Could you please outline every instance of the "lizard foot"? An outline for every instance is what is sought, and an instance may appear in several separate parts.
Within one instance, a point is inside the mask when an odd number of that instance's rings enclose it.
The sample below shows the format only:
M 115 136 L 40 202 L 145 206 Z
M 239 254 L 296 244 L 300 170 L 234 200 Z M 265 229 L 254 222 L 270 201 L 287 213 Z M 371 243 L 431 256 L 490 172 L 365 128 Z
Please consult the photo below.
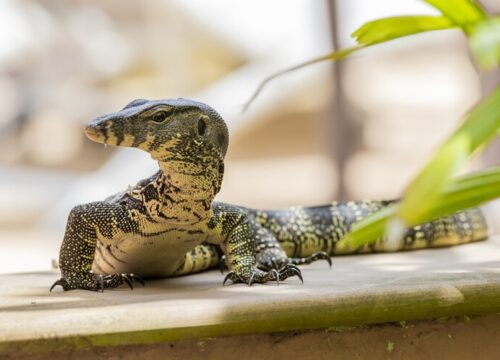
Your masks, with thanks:
M 290 258 L 291 265 L 292 264 L 297 265 L 310 264 L 318 260 L 326 260 L 328 263 L 330 267 L 332 267 L 332 263 L 331 258 L 329 254 L 325 252 L 316 252 L 310 256 L 302 258 Z
M 234 271 L 229 272 L 226 276 L 223 282 L 224 286 L 229 279 L 233 283 L 245 283 L 250 286 L 254 283 L 265 283 L 269 281 L 276 281 L 278 286 L 280 282 L 288 278 L 294 276 L 298 276 L 302 283 L 303 283 L 302 275 L 300 269 L 296 266 L 292 264 L 288 264 L 281 269 L 280 270 L 272 269 L 266 272 L 259 269 L 254 269 L 250 271 L 239 274 Z
M 86 273 L 74 274 L 68 278 L 60 278 L 52 285 L 49 291 L 51 292 L 58 285 L 62 287 L 64 291 L 75 289 L 79 289 L 103 292 L 106 289 L 115 288 L 125 283 L 132 289 L 135 281 L 140 282 L 144 287 L 144 280 L 140 276 L 130 273 L 131 274 L 119 273 L 108 275 L 95 274 L 91 272 L 84 272 Z
M 144 279 L 141 277 L 132 273 L 116 273 L 114 274 L 104 276 L 104 281 L 106 285 L 106 288 L 114 288 L 119 286 L 125 283 L 129 286 L 132 291 L 136 280 L 138 282 L 144 287 L 145 285 Z
M 273 249 L 267 249 L 263 251 L 257 253 L 256 257 L 257 263 L 257 267 L 262 270 L 267 271 L 274 269 L 279 270 L 283 268 L 289 264 L 290 260 L 286 254 L 283 250 L 279 249 L 271 248 Z

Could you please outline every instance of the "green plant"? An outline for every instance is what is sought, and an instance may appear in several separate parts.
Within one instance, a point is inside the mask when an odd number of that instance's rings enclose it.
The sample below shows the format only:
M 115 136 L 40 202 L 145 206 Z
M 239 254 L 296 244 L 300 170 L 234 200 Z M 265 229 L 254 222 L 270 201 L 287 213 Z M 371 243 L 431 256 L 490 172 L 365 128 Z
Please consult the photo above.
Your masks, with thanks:
M 500 130 L 500 85 L 495 90 L 467 114 L 463 122 L 437 150 L 432 158 L 414 178 L 404 192 L 402 201 L 369 216 L 353 225 L 352 231 L 340 245 L 359 246 L 374 242 L 386 234 L 389 240 L 399 238 L 406 227 L 416 225 L 450 213 L 500 197 L 500 168 L 493 168 L 454 178 L 456 174 L 472 154 L 481 150 Z M 487 14 L 475 0 L 423 0 L 440 12 L 441 16 L 402 16 L 379 19 L 366 23 L 352 34 L 358 45 L 344 49 L 311 60 L 275 74 L 264 80 L 246 105 L 250 104 L 269 81 L 288 72 L 325 60 L 338 61 L 361 49 L 405 36 L 428 31 L 455 28 L 461 30 L 467 36 L 470 49 L 477 63 L 485 70 L 492 69 L 500 65 L 500 18 Z

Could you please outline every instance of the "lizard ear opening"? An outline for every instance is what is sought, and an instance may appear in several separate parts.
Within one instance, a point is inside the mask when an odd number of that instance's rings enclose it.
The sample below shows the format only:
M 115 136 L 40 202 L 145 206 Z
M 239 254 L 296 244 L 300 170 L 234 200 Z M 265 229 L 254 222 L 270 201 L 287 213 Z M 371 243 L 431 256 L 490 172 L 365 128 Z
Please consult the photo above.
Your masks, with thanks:
M 204 136 L 206 133 L 207 128 L 207 124 L 204 117 L 200 117 L 198 120 L 197 127 L 197 131 L 199 136 Z
M 145 103 L 149 101 L 145 99 L 135 99 L 126 105 L 122 110 L 123 110 L 134 107 L 145 104 Z

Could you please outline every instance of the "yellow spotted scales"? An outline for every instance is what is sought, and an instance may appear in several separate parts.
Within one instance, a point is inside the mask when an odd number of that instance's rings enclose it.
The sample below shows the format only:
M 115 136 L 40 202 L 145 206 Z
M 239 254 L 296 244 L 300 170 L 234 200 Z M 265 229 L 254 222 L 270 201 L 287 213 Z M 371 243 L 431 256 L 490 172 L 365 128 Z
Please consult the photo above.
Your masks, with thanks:
M 228 144 L 228 129 L 222 117 L 212 108 L 202 103 L 184 99 L 151 101 L 139 99 L 133 101 L 120 111 L 99 117 L 89 124 L 84 131 L 91 140 L 108 145 L 137 148 L 148 152 L 159 165 L 159 172 L 130 188 L 100 201 L 77 206 L 70 211 L 59 260 L 62 276 L 52 287 L 59 285 L 65 290 L 76 289 L 99 290 L 116 287 L 125 283 L 132 287 L 135 280 L 143 283 L 143 278 L 161 278 L 194 273 L 219 266 L 222 260 L 230 271 L 223 282 L 264 283 L 270 281 L 282 281 L 292 276 L 303 278 L 297 265 L 307 264 L 320 259 L 330 260 L 331 255 L 348 253 L 384 251 L 384 241 L 378 241 L 376 245 L 353 249 L 335 247 L 354 222 L 387 205 L 392 201 L 364 201 L 337 203 L 315 207 L 298 207 L 272 211 L 256 210 L 213 201 L 221 186 L 224 170 L 224 159 Z M 452 245 L 484 239 L 487 235 L 487 225 L 479 209 L 469 209 L 444 218 L 408 229 L 399 247 L 405 249 Z

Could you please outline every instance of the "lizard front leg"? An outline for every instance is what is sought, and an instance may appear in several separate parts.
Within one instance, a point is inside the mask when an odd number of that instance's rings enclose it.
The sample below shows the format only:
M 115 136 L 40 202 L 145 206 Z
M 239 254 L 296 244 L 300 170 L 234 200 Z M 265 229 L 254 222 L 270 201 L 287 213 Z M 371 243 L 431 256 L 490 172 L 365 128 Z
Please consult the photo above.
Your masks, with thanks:
M 329 255 L 325 252 L 317 252 L 307 257 L 301 258 L 289 258 L 274 235 L 267 229 L 262 226 L 256 221 L 252 219 L 252 225 L 255 235 L 255 241 L 257 252 L 256 256 L 258 267 L 263 270 L 277 269 L 278 270 L 285 268 L 291 264 L 296 265 L 310 264 L 318 260 L 326 260 L 331 267 L 332 263 Z
M 218 234 L 217 238 L 222 239 L 221 247 L 225 255 L 226 264 L 230 271 L 224 280 L 224 284 L 229 280 L 235 283 L 240 282 L 250 285 L 254 283 L 264 283 L 270 281 L 282 281 L 292 276 L 297 276 L 302 280 L 301 272 L 294 264 L 287 264 L 279 270 L 275 269 L 263 270 L 259 269 L 257 265 L 256 254 L 256 244 L 255 240 L 258 234 L 248 215 L 243 209 L 224 204 L 218 204 L 214 210 L 215 215 L 212 226 Z
M 98 239 L 98 234 L 111 237 L 113 225 L 123 218 L 123 213 L 119 207 L 105 202 L 97 202 L 88 204 L 77 206 L 71 210 L 68 220 L 63 242 L 61 246 L 59 260 L 62 277 L 53 284 L 50 290 L 59 284 L 64 290 L 79 289 L 101 291 L 107 288 L 114 288 L 126 282 L 132 288 L 133 281 L 136 280 L 143 284 L 143 280 L 139 276 L 132 274 L 118 274 L 104 275 L 94 274 L 91 270 L 95 255 L 96 247 Z

